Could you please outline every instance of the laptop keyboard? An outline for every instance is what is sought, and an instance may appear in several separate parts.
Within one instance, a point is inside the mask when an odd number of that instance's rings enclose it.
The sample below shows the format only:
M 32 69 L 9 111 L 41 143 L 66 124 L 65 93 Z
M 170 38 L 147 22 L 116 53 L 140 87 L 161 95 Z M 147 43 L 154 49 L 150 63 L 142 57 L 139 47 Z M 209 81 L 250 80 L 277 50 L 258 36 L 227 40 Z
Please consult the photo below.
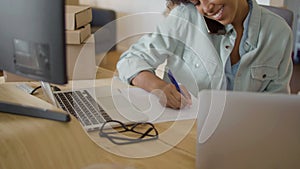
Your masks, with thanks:
M 76 91 L 70 91 L 54 93 L 54 96 L 56 99 L 61 108 L 73 115 L 80 121 L 84 128 L 88 131 L 98 130 L 105 121 L 111 120 L 111 118 L 105 111 L 86 90 L 80 90 Z

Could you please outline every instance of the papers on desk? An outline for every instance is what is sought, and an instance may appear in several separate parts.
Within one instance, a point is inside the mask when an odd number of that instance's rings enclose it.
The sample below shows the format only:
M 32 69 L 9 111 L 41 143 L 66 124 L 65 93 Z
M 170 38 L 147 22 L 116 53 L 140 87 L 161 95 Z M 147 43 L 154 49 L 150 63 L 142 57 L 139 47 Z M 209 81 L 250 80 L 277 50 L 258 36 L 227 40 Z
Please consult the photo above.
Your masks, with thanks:
M 188 107 L 186 107 L 180 110 L 176 110 L 162 106 L 159 102 L 159 101 L 158 97 L 153 94 L 146 91 L 140 88 L 129 88 L 125 89 L 121 89 L 122 94 L 130 101 L 132 105 L 129 106 L 133 106 L 143 113 L 147 115 L 149 118 L 149 122 L 155 123 L 171 121 L 182 120 L 195 119 L 197 118 L 198 108 L 198 100 L 193 95 L 192 98 L 192 105 Z

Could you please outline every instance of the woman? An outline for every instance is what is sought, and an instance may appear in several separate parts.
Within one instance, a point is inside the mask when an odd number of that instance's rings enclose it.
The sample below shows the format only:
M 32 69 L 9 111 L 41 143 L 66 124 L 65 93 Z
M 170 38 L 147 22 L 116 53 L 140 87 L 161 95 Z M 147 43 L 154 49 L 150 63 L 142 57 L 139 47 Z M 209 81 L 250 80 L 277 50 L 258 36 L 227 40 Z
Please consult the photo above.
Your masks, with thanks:
M 157 26 L 157 30 L 153 33 L 143 37 L 127 51 L 123 53 L 117 65 L 119 75 L 122 80 L 151 92 L 156 91 L 162 92 L 154 92 L 159 96 L 162 103 L 171 108 L 178 109 L 191 104 L 191 98 L 188 91 L 195 95 L 202 89 L 224 89 L 238 91 L 269 92 L 275 92 L 290 93 L 289 83 L 292 72 L 291 50 L 292 52 L 292 32 L 284 19 L 259 6 L 254 0 L 170 0 L 171 4 L 175 4 L 175 6 L 162 24 Z M 155 75 L 154 71 L 163 61 L 167 60 L 166 68 L 172 70 L 175 77 L 181 84 L 181 93 L 176 89 L 175 85 L 170 82 L 167 76 L 161 79 Z M 221 31 L 222 34 L 207 33 L 205 18 L 208 18 L 224 25 L 225 32 Z M 213 50 L 218 54 L 214 54 Z

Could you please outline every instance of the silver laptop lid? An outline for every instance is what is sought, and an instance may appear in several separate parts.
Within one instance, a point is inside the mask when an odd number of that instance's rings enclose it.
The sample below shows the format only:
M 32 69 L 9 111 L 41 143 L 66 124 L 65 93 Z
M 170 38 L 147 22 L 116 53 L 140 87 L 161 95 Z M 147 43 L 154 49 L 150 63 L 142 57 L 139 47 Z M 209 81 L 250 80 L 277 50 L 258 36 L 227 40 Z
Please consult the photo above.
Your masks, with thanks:
M 198 116 L 196 164 L 197 169 L 273 169 L 300 168 L 300 95 L 294 95 L 257 93 L 221 91 L 203 91 L 199 93 L 200 103 L 200 108 Z

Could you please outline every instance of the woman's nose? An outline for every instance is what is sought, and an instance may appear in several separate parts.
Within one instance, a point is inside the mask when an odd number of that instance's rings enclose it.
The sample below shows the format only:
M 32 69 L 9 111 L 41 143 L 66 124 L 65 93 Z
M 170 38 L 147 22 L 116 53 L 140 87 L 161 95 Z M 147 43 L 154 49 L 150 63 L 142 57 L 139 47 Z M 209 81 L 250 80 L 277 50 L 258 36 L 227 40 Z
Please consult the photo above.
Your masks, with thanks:
M 203 0 L 202 4 L 203 12 L 209 14 L 213 12 L 214 4 L 209 1 L 211 0 Z

